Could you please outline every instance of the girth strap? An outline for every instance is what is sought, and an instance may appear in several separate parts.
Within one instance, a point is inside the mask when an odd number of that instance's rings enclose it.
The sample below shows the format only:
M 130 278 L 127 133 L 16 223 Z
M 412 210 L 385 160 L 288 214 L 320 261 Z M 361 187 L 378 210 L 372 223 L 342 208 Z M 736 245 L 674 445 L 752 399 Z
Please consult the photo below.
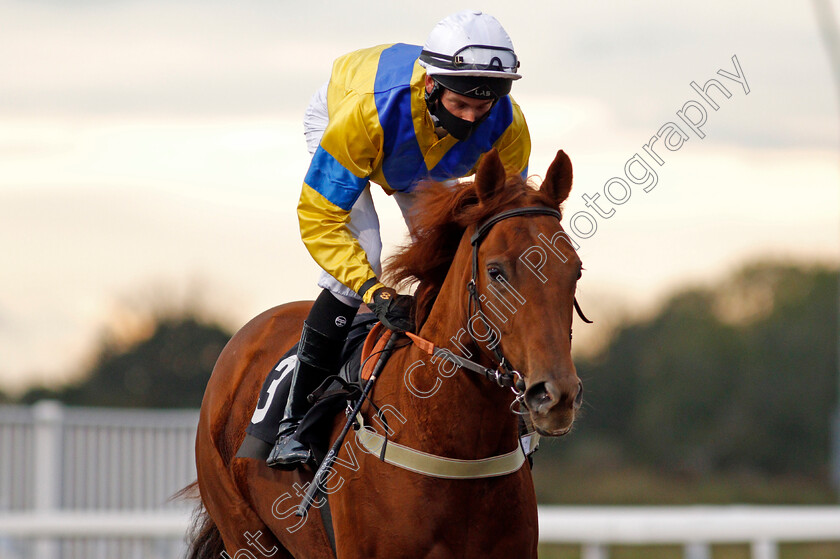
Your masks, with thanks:
M 355 417 L 360 426 L 356 433 L 357 441 L 370 453 L 395 466 L 424 475 L 432 477 L 452 479 L 474 479 L 506 475 L 519 470 L 527 457 L 520 443 L 517 448 L 509 453 L 489 458 L 473 460 L 456 459 L 437 456 L 420 451 L 386 440 L 384 436 L 365 426 L 361 413 Z

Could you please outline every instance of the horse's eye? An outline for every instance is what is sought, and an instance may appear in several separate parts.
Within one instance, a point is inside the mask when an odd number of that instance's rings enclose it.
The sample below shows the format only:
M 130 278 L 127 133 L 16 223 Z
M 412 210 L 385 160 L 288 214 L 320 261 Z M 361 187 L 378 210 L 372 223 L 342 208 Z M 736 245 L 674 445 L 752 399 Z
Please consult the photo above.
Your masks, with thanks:
M 501 268 L 492 265 L 487 268 L 488 274 L 492 280 L 498 281 L 500 279 L 504 279 L 504 274 Z

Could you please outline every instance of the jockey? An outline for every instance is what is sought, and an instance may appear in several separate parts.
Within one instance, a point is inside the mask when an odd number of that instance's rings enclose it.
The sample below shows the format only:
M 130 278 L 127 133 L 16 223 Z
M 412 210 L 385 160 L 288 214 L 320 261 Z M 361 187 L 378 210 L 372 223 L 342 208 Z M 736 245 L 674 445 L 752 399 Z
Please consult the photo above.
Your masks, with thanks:
M 305 135 L 312 160 L 303 184 L 298 210 L 302 240 L 315 261 L 324 269 L 317 284 L 323 288 L 304 323 L 291 388 L 268 466 L 290 470 L 310 460 L 310 449 L 293 436 L 308 407 L 307 396 L 340 367 L 339 356 L 358 308 L 364 301 L 387 328 L 399 331 L 414 330 L 413 297 L 398 293 L 378 280 L 381 273 L 379 224 L 368 183 L 376 183 L 395 199 L 406 221 L 410 216 L 413 191 L 419 181 L 430 178 L 441 182 L 473 174 L 481 156 L 495 147 L 508 172 L 526 174 L 530 152 L 530 136 L 520 108 L 508 95 L 513 80 L 519 79 L 519 63 L 509 36 L 494 17 L 477 11 L 461 11 L 438 22 L 423 47 L 404 44 L 385 45 L 352 52 L 336 60 L 329 81 L 313 97 L 304 118 Z

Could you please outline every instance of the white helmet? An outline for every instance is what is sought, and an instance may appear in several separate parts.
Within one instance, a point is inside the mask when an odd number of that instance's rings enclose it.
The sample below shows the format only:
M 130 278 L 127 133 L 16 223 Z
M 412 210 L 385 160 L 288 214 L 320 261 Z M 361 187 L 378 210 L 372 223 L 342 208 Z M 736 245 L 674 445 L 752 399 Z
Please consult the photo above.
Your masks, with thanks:
M 431 32 L 419 57 L 419 62 L 429 76 L 469 76 L 515 80 L 522 77 L 517 73 L 519 62 L 514 50 L 512 42 L 501 24 L 492 16 L 479 11 L 465 10 L 449 16 L 440 21 Z

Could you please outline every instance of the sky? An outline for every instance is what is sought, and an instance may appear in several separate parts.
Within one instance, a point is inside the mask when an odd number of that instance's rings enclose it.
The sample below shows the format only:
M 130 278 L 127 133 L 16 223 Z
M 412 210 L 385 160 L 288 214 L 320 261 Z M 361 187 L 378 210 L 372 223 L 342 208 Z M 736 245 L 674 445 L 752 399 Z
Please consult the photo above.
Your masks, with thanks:
M 57 384 L 77 376 L 105 328 L 118 328 L 134 309 L 196 300 L 237 327 L 266 308 L 291 300 L 315 298 L 317 269 L 300 242 L 294 211 L 308 160 L 300 121 L 311 94 L 327 79 L 333 59 L 354 49 L 391 42 L 421 44 L 437 21 L 458 9 L 478 8 L 497 17 L 510 35 L 523 66 L 512 93 L 527 117 L 533 144 L 530 171 L 539 179 L 559 148 L 571 155 L 576 181 L 564 212 L 586 269 L 577 297 L 596 325 L 574 330 L 583 339 L 625 315 L 651 308 L 672 290 L 687 284 L 708 284 L 755 258 L 792 258 L 836 264 L 840 257 L 840 103 L 812 3 L 771 1 L 639 2 L 492 1 L 463 4 L 430 0 L 421 3 L 254 0 L 233 3 L 210 0 L 0 0 L 0 388 L 16 391 L 34 383 Z M 403 241 L 405 230 L 396 205 L 373 186 L 387 250 Z M 730 96 L 713 86 L 707 92 L 717 111 L 690 84 L 703 89 L 710 79 L 717 79 Z M 693 131 L 678 114 L 701 124 Z M 831 0 L 835 17 L 840 15 L 840 1 Z

